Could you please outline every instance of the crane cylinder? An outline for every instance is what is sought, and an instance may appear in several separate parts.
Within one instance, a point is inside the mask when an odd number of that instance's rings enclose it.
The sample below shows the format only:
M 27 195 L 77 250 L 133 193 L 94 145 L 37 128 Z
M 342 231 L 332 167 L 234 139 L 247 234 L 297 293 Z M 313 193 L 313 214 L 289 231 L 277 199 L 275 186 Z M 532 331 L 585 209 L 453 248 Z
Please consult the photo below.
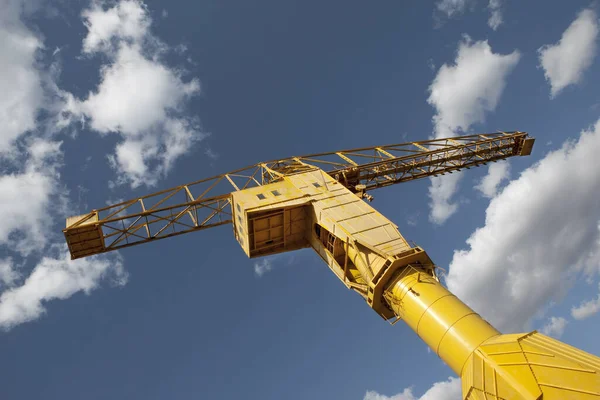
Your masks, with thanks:
M 473 351 L 485 341 L 501 333 L 444 287 L 426 271 L 418 266 L 410 265 L 403 269 L 392 281 L 385 292 L 384 297 L 397 316 L 404 320 L 425 342 L 460 377 L 463 367 Z

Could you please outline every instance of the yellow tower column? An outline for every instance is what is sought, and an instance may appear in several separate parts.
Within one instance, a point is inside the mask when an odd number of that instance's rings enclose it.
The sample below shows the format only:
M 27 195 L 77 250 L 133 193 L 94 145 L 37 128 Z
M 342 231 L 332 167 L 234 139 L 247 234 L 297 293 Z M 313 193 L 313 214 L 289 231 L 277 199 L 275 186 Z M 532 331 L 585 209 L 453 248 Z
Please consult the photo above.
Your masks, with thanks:
M 473 351 L 486 340 L 501 334 L 497 330 L 449 291 L 425 270 L 417 266 L 406 266 L 398 275 L 384 293 L 384 297 L 392 308 L 397 316 L 404 320 L 456 374 L 460 376 L 463 368 Z
M 384 298 L 395 314 L 416 332 L 461 379 L 463 399 L 572 400 L 600 400 L 600 358 L 534 331 L 530 333 L 503 335 L 439 283 L 426 269 L 416 263 L 400 269 L 389 282 L 384 292 Z

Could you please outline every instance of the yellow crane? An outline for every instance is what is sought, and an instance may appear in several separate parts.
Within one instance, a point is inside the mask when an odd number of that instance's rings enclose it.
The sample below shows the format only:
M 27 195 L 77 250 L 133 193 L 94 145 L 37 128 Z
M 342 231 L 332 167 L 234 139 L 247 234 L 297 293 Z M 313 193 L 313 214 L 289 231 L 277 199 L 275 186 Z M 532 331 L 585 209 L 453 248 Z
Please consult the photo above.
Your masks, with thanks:
M 534 139 L 524 132 L 500 132 L 323 153 L 265 162 L 224 174 L 141 197 L 68 218 L 64 234 L 73 259 L 89 256 L 225 224 L 231 224 L 236 238 L 246 255 L 251 258 L 312 247 L 342 283 L 362 297 L 373 310 L 392 324 L 403 319 L 461 379 L 463 399 L 600 399 L 600 358 L 539 333 L 502 334 L 439 283 L 435 265 L 423 249 L 409 244 L 399 232 L 397 226 L 370 206 L 371 190 L 416 179 L 447 174 L 515 156 L 525 156 L 531 153 Z

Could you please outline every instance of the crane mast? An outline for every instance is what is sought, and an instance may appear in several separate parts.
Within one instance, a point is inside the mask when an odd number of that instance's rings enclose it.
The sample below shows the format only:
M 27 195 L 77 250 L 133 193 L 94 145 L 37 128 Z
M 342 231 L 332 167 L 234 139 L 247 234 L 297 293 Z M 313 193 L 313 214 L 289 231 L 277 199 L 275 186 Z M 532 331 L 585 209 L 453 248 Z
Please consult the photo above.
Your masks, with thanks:
M 600 399 L 600 359 L 537 332 L 503 335 L 439 283 L 434 263 L 421 247 L 409 245 L 395 224 L 375 210 L 366 200 L 373 200 L 370 191 L 397 183 L 450 173 L 515 156 L 525 156 L 531 153 L 534 141 L 526 132 L 500 132 L 323 153 L 266 162 L 128 201 L 69 218 L 64 233 L 73 259 L 84 257 L 224 224 L 231 224 L 236 239 L 248 257 L 256 257 L 310 247 L 319 255 L 342 283 L 362 297 L 373 310 L 392 324 L 403 319 L 462 380 L 463 399 Z

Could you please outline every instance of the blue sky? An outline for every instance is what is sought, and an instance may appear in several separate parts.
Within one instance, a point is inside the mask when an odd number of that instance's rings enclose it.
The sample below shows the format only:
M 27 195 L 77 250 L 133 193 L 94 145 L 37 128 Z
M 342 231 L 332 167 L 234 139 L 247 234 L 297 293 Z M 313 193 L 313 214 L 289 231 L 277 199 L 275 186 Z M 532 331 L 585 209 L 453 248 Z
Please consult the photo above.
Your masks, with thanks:
M 0 148 L 0 377 L 0 397 L 8 399 L 191 399 L 334 399 L 395 400 L 460 398 L 460 388 L 450 369 L 401 323 L 391 327 L 341 284 L 311 250 L 249 261 L 225 226 L 89 259 L 69 261 L 61 231 L 66 216 L 273 158 L 479 132 L 522 130 L 537 138 L 533 155 L 440 180 L 411 182 L 375 191 L 372 205 L 397 224 L 405 237 L 425 248 L 436 263 L 447 270 L 446 284 L 475 310 L 506 333 L 539 330 L 595 354 L 600 354 L 598 340 L 600 253 L 600 102 L 596 83 L 600 77 L 597 57 L 598 9 L 591 1 L 550 1 L 468 0 L 346 2 L 220 1 L 182 2 L 0 0 Z

